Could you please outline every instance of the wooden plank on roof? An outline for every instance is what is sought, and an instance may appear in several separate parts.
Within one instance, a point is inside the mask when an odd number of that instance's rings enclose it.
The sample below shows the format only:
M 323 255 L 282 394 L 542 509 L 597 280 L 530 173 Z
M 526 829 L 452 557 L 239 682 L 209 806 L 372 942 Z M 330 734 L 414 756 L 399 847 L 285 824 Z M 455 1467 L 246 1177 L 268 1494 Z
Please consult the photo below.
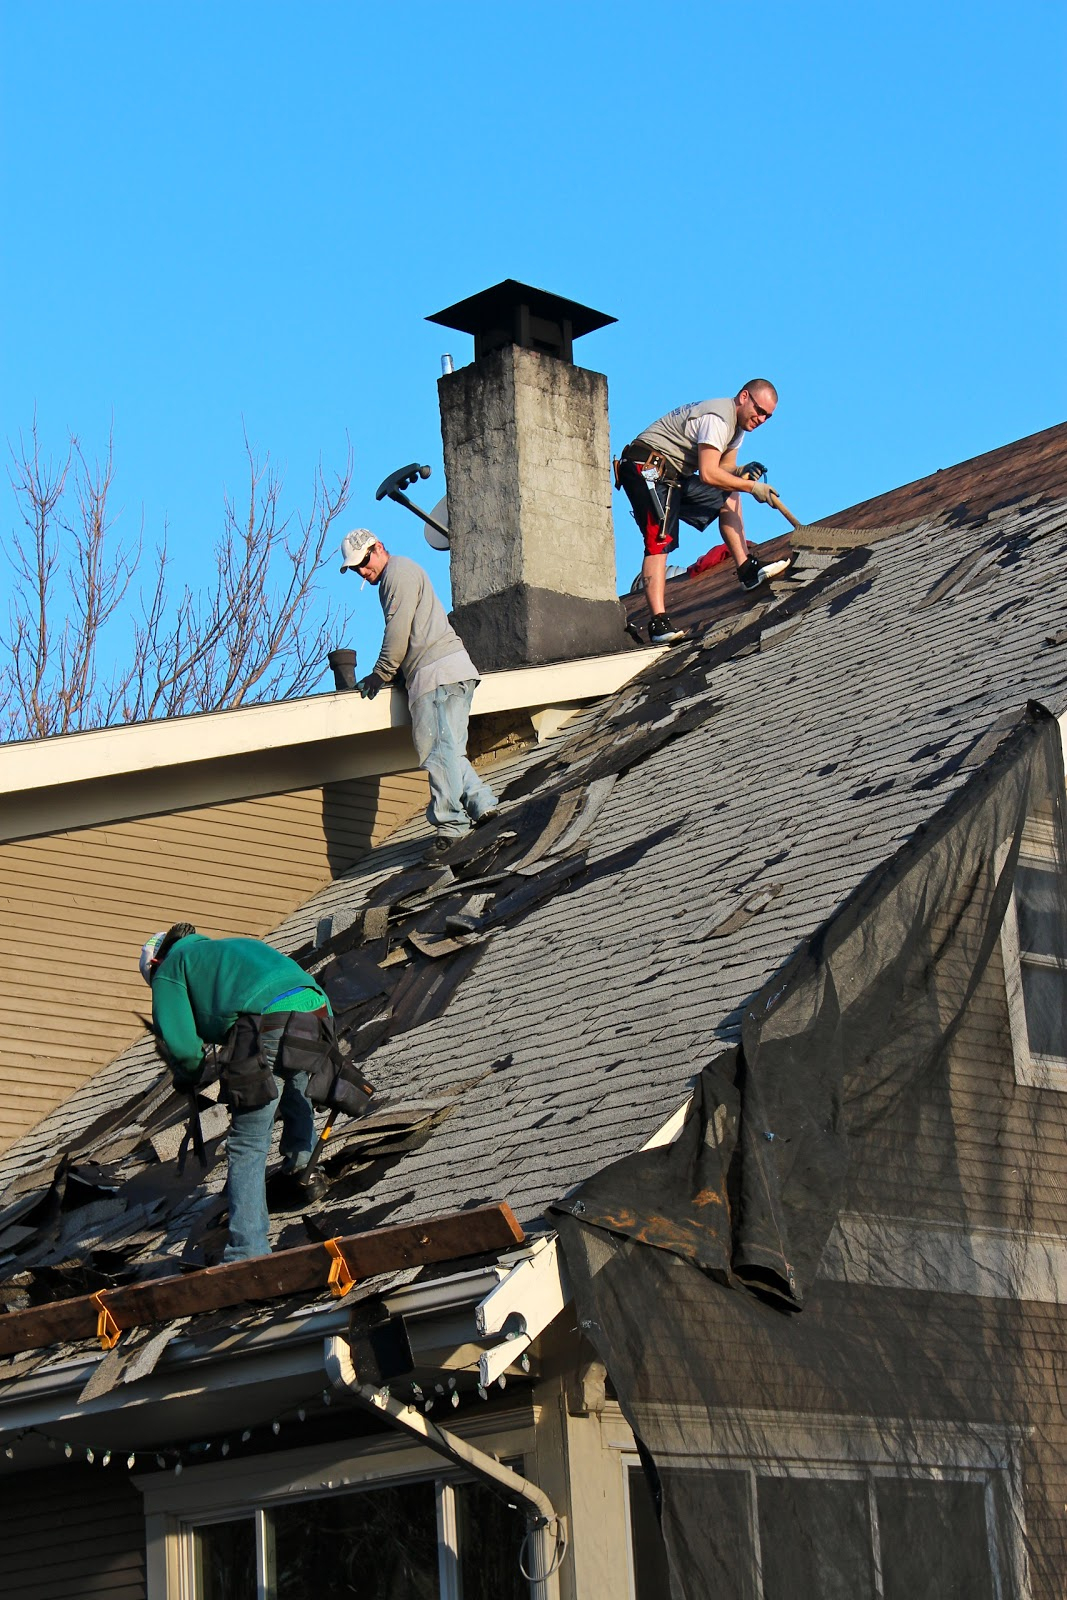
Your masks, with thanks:
M 171 1320 L 195 1313 L 317 1290 L 326 1286 L 334 1259 L 326 1244 L 314 1243 L 250 1259 L 105 1291 L 102 1300 L 120 1330 Z M 522 1229 L 507 1204 L 499 1203 L 414 1223 L 389 1226 L 335 1240 L 351 1276 L 358 1281 L 381 1273 L 514 1247 L 525 1238 Z M 0 1356 L 95 1336 L 100 1309 L 94 1296 L 79 1297 L 0 1315 Z

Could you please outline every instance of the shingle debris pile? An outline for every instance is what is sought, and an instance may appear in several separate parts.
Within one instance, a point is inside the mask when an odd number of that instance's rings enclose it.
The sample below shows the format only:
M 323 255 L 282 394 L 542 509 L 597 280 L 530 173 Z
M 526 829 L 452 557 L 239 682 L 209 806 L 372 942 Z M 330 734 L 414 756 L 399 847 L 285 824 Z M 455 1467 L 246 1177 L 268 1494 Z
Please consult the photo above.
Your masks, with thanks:
M 964 495 L 905 530 L 855 548 L 805 550 L 789 579 L 748 597 L 724 567 L 669 585 L 669 610 L 689 623 L 692 635 L 613 696 L 575 715 L 557 736 L 496 766 L 500 815 L 455 844 L 441 864 L 420 865 L 425 825 L 412 824 L 293 914 L 275 936 L 331 993 L 345 1045 L 380 1091 L 367 1119 L 339 1123 L 323 1163 L 331 1184 L 319 1208 L 292 1212 L 274 1180 L 275 1247 L 506 1199 L 526 1227 L 543 1225 L 545 1206 L 602 1165 L 641 1145 L 684 1100 L 695 1075 L 736 1033 L 741 1006 L 858 882 L 942 804 L 1031 697 L 1058 714 L 1067 709 L 1067 611 L 1062 580 L 1067 549 L 1067 427 L 1019 493 L 1014 456 L 1009 495 L 999 501 L 980 471 L 981 508 L 969 516 Z M 225 1112 L 205 1093 L 206 1170 L 184 1143 L 185 1103 L 172 1092 L 149 1040 L 141 1041 L 0 1159 L 0 1307 L 14 1308 L 180 1270 L 215 1258 L 222 1235 Z M 863 508 L 863 525 L 908 521 L 891 496 Z

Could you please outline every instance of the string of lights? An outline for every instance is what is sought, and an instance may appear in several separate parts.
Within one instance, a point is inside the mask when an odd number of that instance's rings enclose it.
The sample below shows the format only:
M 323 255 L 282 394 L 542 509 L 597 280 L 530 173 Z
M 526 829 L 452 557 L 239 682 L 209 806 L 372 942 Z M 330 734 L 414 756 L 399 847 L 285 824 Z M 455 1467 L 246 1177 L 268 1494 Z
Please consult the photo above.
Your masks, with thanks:
M 307 1422 L 310 1414 L 316 1418 L 322 1415 L 314 1401 L 307 1401 L 292 1410 L 281 1412 L 268 1423 L 257 1424 L 218 1438 L 162 1447 L 155 1446 L 125 1451 L 110 1445 L 76 1443 L 51 1434 L 39 1427 L 22 1428 L 3 1441 L 2 1454 L 9 1460 L 16 1459 L 18 1446 L 28 1438 L 43 1439 L 50 1450 L 60 1453 L 65 1460 L 106 1467 L 125 1461 L 127 1471 L 169 1470 L 179 1477 L 187 1466 L 203 1464 L 209 1456 L 225 1459 L 236 1445 L 248 1446 L 258 1434 L 266 1435 L 265 1444 L 280 1437 L 282 1431 Z M 412 1379 L 403 1386 L 404 1396 L 428 1415 L 439 1403 L 458 1409 L 462 1398 L 456 1377 L 450 1376 L 446 1381 L 424 1386 Z M 330 1408 L 335 1398 L 329 1389 L 323 1389 L 320 1396 L 322 1408 Z M 475 1391 L 481 1401 L 488 1401 L 490 1391 L 479 1382 Z M 530 1371 L 530 1359 L 524 1354 L 518 1362 L 524 1372 Z M 502 1390 L 506 1387 L 507 1377 L 501 1373 L 494 1385 Z M 378 1392 L 388 1398 L 394 1390 L 385 1384 Z

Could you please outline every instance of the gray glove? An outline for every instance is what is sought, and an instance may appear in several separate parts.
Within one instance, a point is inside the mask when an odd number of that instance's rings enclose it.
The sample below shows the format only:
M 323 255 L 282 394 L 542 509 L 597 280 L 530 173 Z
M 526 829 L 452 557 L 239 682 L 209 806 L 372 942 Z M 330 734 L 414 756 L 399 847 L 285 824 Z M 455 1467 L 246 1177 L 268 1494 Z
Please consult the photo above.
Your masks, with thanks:
M 751 486 L 751 493 L 756 500 L 765 504 L 772 504 L 773 499 L 777 497 L 777 490 L 766 482 L 754 481 Z

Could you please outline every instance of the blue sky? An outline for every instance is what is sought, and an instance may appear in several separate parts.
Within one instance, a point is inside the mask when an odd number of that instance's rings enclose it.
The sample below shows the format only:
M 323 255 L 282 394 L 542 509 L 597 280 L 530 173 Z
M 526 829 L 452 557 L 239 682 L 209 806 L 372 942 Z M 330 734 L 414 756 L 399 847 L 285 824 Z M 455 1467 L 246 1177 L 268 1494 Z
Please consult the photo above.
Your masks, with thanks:
M 578 361 L 608 374 L 614 445 L 676 403 L 732 391 L 757 372 L 777 382 L 782 403 L 757 445 L 783 498 L 805 521 L 1065 418 L 1065 9 L 1062 4 L 711 4 L 670 10 L 631 3 L 367 5 L 310 0 L 3 2 L 0 65 L 3 213 L 0 438 L 11 441 L 36 413 L 44 441 L 59 450 L 68 427 L 97 451 L 114 421 L 117 503 L 131 532 L 143 512 L 149 538 L 168 520 L 184 577 L 208 577 L 224 492 L 241 486 L 242 432 L 285 468 L 288 504 L 305 505 L 315 462 L 340 463 L 348 434 L 356 452 L 356 493 L 345 525 L 370 522 L 393 547 L 421 558 L 444 590 L 447 558 L 429 554 L 413 518 L 372 498 L 384 473 L 418 456 L 435 467 L 423 504 L 443 493 L 435 380 L 443 350 L 469 361 L 471 340 L 426 324 L 425 315 L 509 275 L 583 301 L 620 319 L 577 346 Z M 363 660 L 381 629 L 370 589 L 355 599 L 353 637 Z M 639 565 L 636 530 L 616 497 L 620 580 Z M 757 507 L 750 519 L 756 538 L 782 530 L 776 513 Z M 0 536 L 9 538 L 16 510 L 5 495 Z M 701 551 L 690 532 L 682 556 Z

